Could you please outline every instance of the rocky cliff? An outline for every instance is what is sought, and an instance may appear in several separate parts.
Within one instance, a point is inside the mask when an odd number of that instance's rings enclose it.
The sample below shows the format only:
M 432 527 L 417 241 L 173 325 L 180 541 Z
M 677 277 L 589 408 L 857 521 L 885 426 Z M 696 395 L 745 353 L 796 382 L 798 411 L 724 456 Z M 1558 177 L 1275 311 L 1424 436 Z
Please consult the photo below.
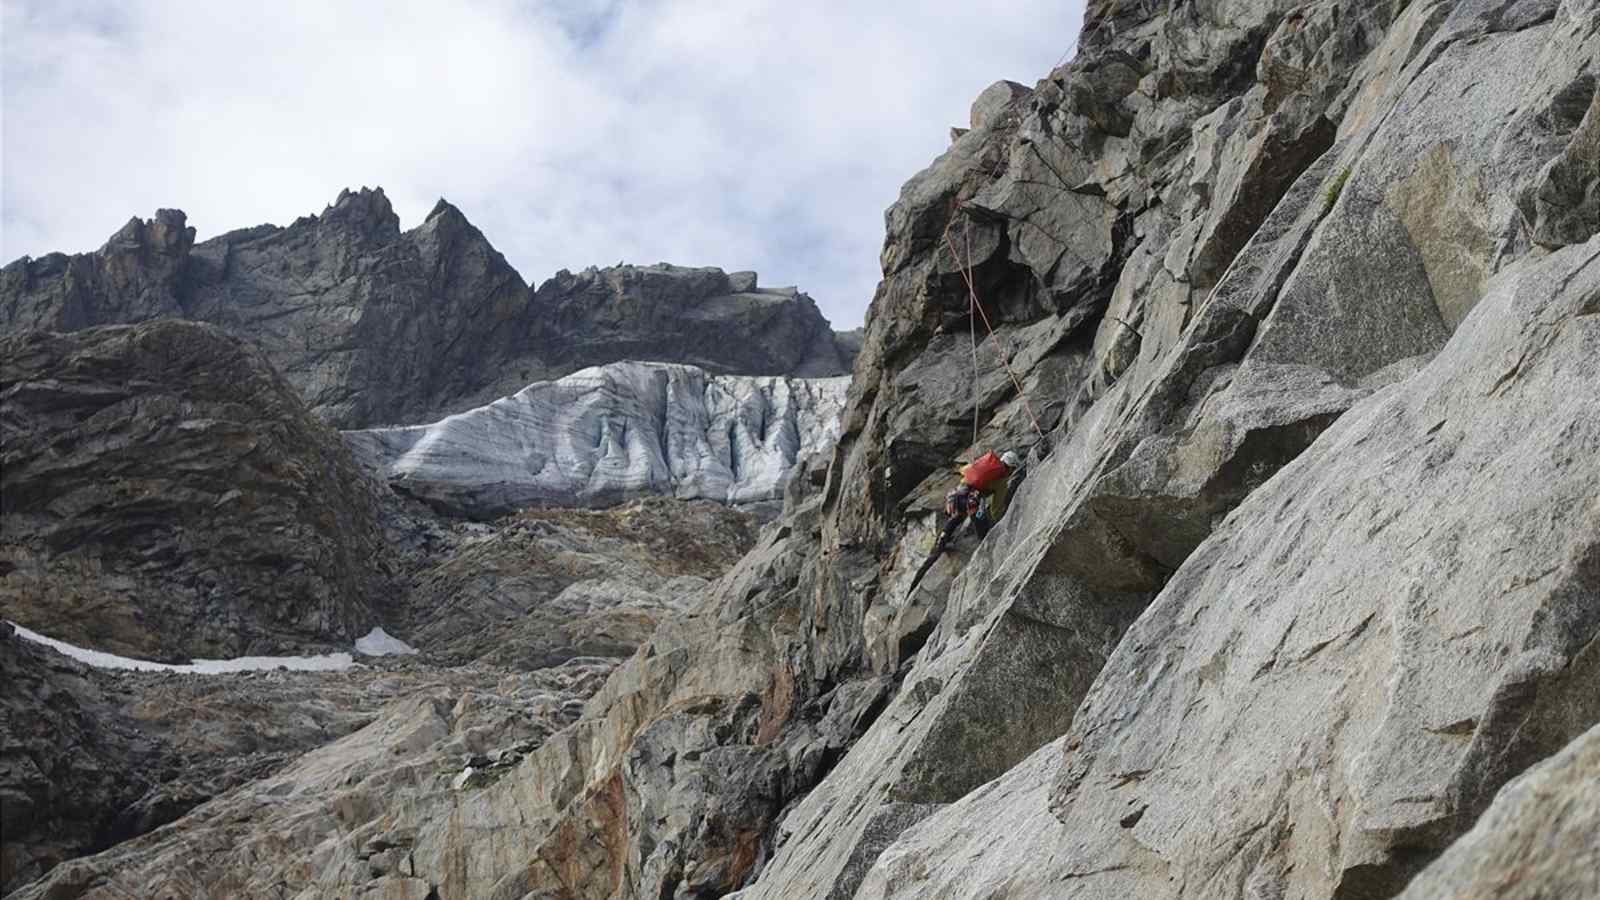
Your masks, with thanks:
M 197 244 L 183 212 L 161 209 L 152 220 L 133 219 L 95 253 L 18 259 L 0 271 L 0 327 L 7 333 L 40 330 L 63 331 L 169 317 L 206 321 L 259 346 L 320 417 L 339 427 L 415 423 L 470 408 L 539 381 L 622 359 L 682 362 L 720 373 L 833 377 L 850 371 L 854 341 L 837 338 L 810 298 L 793 288 L 761 289 L 754 273 L 663 265 L 561 272 L 534 291 L 457 208 L 441 200 L 420 226 L 404 232 L 382 189 L 343 192 L 321 215 L 303 217 L 285 228 L 268 225 L 234 231 Z
M 378 496 L 336 433 L 312 417 L 289 384 L 275 373 L 259 351 L 209 326 L 168 320 L 63 334 L 35 333 L 0 339 L 0 420 L 4 450 L 0 487 L 0 615 L 54 637 L 103 650 L 148 657 L 225 657 L 309 645 L 348 645 L 383 619 L 397 573 L 381 527 Z
M 781 499 L 785 479 L 799 460 L 831 450 L 848 380 L 711 375 L 700 369 L 681 365 L 626 362 L 583 370 L 555 381 L 532 384 L 513 395 L 429 425 L 345 432 L 347 441 L 397 489 L 453 514 L 487 518 L 530 506 L 606 506 L 650 493 L 739 504 Z
M 1600 247 L 1594 138 L 1600 131 L 1600 4 L 1593 0 L 1191 0 L 1094 0 L 1074 59 L 1031 88 L 1003 83 L 982 93 L 949 150 L 909 182 L 887 215 L 883 270 L 826 478 L 790 480 L 784 516 L 683 616 L 668 617 L 588 701 L 577 719 L 489 783 L 444 797 L 431 782 L 348 796 L 322 755 L 256 789 L 238 788 L 167 829 L 62 867 L 18 896 L 109 896 L 155 884 L 176 895 L 852 898 L 1275 897 L 1552 896 L 1586 888 L 1596 793 L 1592 731 L 1600 715 Z M 965 536 L 916 593 L 909 592 L 956 462 L 988 446 L 1029 446 L 1030 470 L 1003 522 L 981 542 Z M 357 813 L 337 835 L 326 813 L 294 818 L 330 795 Z M 403 846 L 404 880 L 364 860 Z

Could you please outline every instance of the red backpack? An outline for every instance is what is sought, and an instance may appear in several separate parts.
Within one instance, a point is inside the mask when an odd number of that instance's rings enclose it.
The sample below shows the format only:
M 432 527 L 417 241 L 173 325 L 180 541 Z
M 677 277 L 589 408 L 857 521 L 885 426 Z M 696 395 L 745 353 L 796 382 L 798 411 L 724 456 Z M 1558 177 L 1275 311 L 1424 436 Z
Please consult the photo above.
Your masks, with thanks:
M 997 455 L 992 450 L 960 470 L 963 482 L 979 491 L 987 491 L 1009 475 L 1009 470 Z

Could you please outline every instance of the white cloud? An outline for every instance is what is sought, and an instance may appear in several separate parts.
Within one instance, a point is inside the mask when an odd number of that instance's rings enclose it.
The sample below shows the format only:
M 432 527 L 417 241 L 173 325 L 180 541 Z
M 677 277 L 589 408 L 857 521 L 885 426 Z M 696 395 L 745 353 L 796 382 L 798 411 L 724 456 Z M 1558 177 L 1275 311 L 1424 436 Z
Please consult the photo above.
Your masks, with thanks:
M 168 0 L 4 0 L 3 221 L 0 257 L 93 249 L 130 216 L 169 206 L 184 209 L 201 235 L 318 212 L 345 186 L 383 185 L 409 228 L 443 195 L 458 205 L 525 276 L 536 283 L 563 267 L 661 261 L 759 270 L 766 284 L 799 283 L 842 328 L 858 324 L 876 282 L 883 212 L 902 183 L 946 147 L 948 126 L 963 124 L 971 98 L 997 78 L 1034 82 L 1073 45 L 1083 4 L 1020 0 L 1005 10 L 967 2 L 715 2 L 711 0 L 475 0 L 453 3 L 374 0 L 179 3 Z

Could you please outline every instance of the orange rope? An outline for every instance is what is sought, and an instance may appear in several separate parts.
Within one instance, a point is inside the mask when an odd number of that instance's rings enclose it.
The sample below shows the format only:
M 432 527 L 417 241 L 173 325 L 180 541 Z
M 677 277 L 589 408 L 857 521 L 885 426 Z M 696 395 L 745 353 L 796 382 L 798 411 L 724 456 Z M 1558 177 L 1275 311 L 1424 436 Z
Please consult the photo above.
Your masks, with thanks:
M 970 250 L 970 219 L 964 220 L 968 250 L 962 275 L 969 291 L 970 308 L 977 310 L 984 322 L 990 338 L 994 340 L 997 352 L 1007 373 L 1017 390 L 1035 430 L 1041 439 L 1046 438 L 1037 418 L 1032 409 L 1023 385 L 1010 366 L 1008 354 L 995 333 L 986 311 L 977 296 L 972 271 L 972 264 Z M 952 239 L 947 225 L 944 234 L 945 241 L 955 259 L 961 259 Z M 974 381 L 977 377 L 976 364 L 975 359 Z

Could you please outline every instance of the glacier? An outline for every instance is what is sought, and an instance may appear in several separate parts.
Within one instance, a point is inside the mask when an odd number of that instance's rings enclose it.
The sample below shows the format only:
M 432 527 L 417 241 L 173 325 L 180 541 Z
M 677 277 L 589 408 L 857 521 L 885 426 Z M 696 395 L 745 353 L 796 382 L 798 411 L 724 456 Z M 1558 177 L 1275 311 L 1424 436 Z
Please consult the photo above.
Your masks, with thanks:
M 781 498 L 787 473 L 797 462 L 829 448 L 836 439 L 850 377 L 813 378 L 714 375 L 691 365 L 624 361 L 584 369 L 556 380 L 537 382 L 506 398 L 424 425 L 363 429 L 343 433 L 359 457 L 398 490 L 452 513 L 484 518 L 532 506 L 604 507 L 653 494 L 745 504 Z

